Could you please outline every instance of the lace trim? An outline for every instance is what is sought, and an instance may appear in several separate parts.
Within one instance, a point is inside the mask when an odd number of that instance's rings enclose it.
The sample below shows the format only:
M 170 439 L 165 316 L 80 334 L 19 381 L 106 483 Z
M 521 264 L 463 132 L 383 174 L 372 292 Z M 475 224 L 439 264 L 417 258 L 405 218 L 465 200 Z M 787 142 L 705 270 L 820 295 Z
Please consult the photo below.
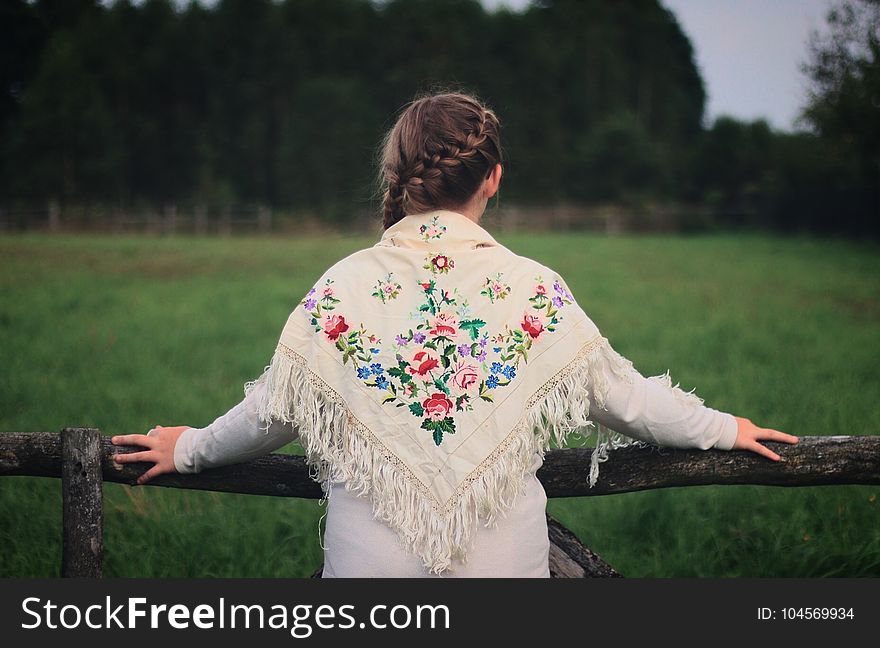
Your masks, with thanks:
M 400 470 L 402 475 L 425 497 L 430 500 L 433 507 L 437 512 L 441 513 L 440 504 L 434 495 L 400 458 L 395 454 L 353 413 L 344 399 L 338 392 L 319 376 L 313 372 L 304 356 L 284 344 L 279 342 L 276 349 L 292 360 L 301 368 L 309 383 L 312 387 L 322 392 L 328 399 L 344 408 L 347 420 L 358 433 L 368 442 L 380 450 L 383 457 Z
M 472 470 L 456 488 L 452 496 L 444 503 L 439 502 L 435 496 L 412 471 L 407 464 L 395 454 L 352 412 L 344 398 L 332 387 L 312 370 L 303 356 L 283 343 L 278 342 L 277 349 L 303 369 L 310 385 L 325 394 L 327 398 L 345 409 L 347 419 L 358 433 L 369 443 L 380 450 L 383 457 L 397 468 L 406 479 L 429 501 L 438 514 L 448 517 L 475 482 L 507 452 L 511 444 L 522 434 L 530 419 L 530 411 L 583 363 L 585 358 L 603 347 L 610 349 L 607 338 L 600 335 L 584 344 L 569 362 L 552 376 L 527 399 L 524 413 L 508 434 L 479 465 Z M 622 363 L 611 363 L 612 369 L 625 379 L 631 379 L 624 369 L 632 366 L 628 360 L 618 355 Z

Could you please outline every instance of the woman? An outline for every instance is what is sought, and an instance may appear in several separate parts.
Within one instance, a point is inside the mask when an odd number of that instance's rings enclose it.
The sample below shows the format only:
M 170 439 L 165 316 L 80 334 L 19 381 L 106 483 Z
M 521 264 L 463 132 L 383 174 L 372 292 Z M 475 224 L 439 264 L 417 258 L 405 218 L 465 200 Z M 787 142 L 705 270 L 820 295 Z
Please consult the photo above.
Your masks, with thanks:
M 563 444 L 571 431 L 595 427 L 598 436 L 587 478 L 592 486 L 609 449 L 635 443 L 694 448 L 745 449 L 779 461 L 780 457 L 758 441 L 797 442 L 797 438 L 705 406 L 699 398 L 672 385 L 668 375 L 646 378 L 612 348 L 577 302 L 563 279 L 555 270 L 503 247 L 478 223 L 489 199 L 497 193 L 502 173 L 500 126 L 495 114 L 473 97 L 459 92 L 422 96 L 407 106 L 384 139 L 379 167 L 384 206 L 384 232 L 377 244 L 349 255 L 328 269 L 293 309 L 283 329 L 271 361 L 259 378 L 245 385 L 245 399 L 205 428 L 156 426 L 145 435 L 114 436 L 113 443 L 142 445 L 146 451 L 116 455 L 117 462 L 154 462 L 137 483 L 170 471 L 191 472 L 257 457 L 298 438 L 328 498 L 324 577 L 377 576 L 487 576 L 548 577 L 549 544 L 545 518 L 546 495 L 535 474 L 551 441 Z

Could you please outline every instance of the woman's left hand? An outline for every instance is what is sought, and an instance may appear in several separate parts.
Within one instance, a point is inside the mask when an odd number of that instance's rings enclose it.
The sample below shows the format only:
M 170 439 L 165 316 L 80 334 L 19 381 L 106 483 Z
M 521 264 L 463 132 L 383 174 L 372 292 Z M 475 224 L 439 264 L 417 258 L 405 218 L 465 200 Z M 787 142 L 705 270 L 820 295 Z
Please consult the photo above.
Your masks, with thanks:
M 114 460 L 119 463 L 138 462 L 151 462 L 155 464 L 137 479 L 137 484 L 141 485 L 156 476 L 165 473 L 176 472 L 174 461 L 174 450 L 177 440 L 181 434 L 192 426 L 156 426 L 144 434 L 134 434 L 113 436 L 110 442 L 116 445 L 135 445 L 147 448 L 147 450 L 114 455 Z
M 780 461 L 782 457 L 758 441 L 765 440 L 794 444 L 798 443 L 799 437 L 776 430 L 759 427 L 746 418 L 734 416 L 738 426 L 737 436 L 732 449 L 742 449 L 754 452 L 769 458 L 774 461 Z

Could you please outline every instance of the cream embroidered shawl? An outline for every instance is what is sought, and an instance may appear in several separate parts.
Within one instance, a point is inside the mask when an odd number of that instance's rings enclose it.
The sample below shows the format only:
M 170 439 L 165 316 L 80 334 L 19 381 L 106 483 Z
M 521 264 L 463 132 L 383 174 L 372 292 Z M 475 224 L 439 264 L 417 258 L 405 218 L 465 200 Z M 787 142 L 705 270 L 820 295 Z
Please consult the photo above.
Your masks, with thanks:
M 258 379 L 244 385 L 246 394 L 261 380 L 269 384 L 258 409 L 262 420 L 281 419 L 295 424 L 315 478 L 328 490 L 328 480 L 345 482 L 347 490 L 370 497 L 374 515 L 392 527 L 408 549 L 421 557 L 427 569 L 440 574 L 456 556 L 464 562 L 480 515 L 491 525 L 512 506 L 537 451 L 542 456 L 552 440 L 561 445 L 571 431 L 592 426 L 599 433 L 588 476 L 592 487 L 609 448 L 638 443 L 633 439 L 594 425 L 589 419 L 588 392 L 601 407 L 607 387 L 599 364 L 605 362 L 621 377 L 629 377 L 630 363 L 614 352 L 576 301 L 562 277 L 547 266 L 518 255 L 496 241 L 484 228 L 458 212 L 440 210 L 407 216 L 387 230 L 374 246 L 355 252 L 331 266 L 300 301 L 285 324 L 270 364 Z

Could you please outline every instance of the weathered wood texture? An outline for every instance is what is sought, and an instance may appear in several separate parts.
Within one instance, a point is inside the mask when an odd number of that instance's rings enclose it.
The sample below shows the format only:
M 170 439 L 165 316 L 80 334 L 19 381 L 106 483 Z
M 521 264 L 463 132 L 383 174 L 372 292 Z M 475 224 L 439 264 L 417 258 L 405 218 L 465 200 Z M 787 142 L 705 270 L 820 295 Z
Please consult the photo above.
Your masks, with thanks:
M 550 542 L 549 563 L 551 578 L 618 578 L 622 576 L 595 553 L 582 543 L 575 534 L 549 515 L 547 516 L 548 533 Z
M 98 578 L 102 575 L 103 541 L 102 470 L 101 466 L 102 450 L 100 430 L 93 428 L 64 428 L 60 435 L 61 455 L 62 521 L 62 559 L 61 576 L 66 577 L 79 577 Z
M 652 446 L 621 448 L 610 452 L 608 461 L 601 464 L 599 479 L 593 488 L 588 487 L 587 476 L 591 448 L 575 448 L 549 451 L 538 475 L 549 497 L 604 495 L 668 487 L 718 484 L 743 484 L 789 486 L 807 486 L 845 484 L 880 484 L 880 436 L 803 436 L 797 445 L 772 442 L 765 443 L 782 456 L 784 461 L 776 462 L 748 451 L 684 450 Z M 310 477 L 304 459 L 299 456 L 271 454 L 252 461 L 208 470 L 196 475 L 164 474 L 148 482 L 155 486 L 319 499 L 322 490 Z M 61 476 L 61 447 L 59 435 L 51 433 L 0 433 L 0 475 Z M 116 464 L 112 459 L 112 453 L 139 451 L 138 447 L 113 445 L 103 436 L 101 462 L 104 481 L 133 485 L 138 476 L 153 464 L 146 463 Z
M 595 488 L 588 487 L 587 477 L 591 448 L 577 448 L 549 451 L 538 474 L 549 497 L 601 495 L 667 487 L 718 484 L 748 484 L 790 486 L 880 483 L 880 436 L 831 436 L 823 437 L 802 437 L 797 445 L 767 442 L 784 460 L 778 463 L 746 451 L 684 450 L 652 446 L 615 449 L 603 466 Z M 102 558 L 102 481 L 134 485 L 137 477 L 152 465 L 147 463 L 119 465 L 112 459 L 114 453 L 140 451 L 138 446 L 115 446 L 95 428 L 66 428 L 60 433 L 0 433 L 0 476 L 28 475 L 62 478 L 64 532 L 62 570 L 64 576 L 100 577 Z M 320 498 L 322 489 L 312 479 L 302 456 L 272 454 L 259 459 L 205 471 L 196 475 L 163 474 L 148 483 L 156 486 L 291 497 Z M 547 515 L 552 578 L 617 577 L 621 576 L 579 540 L 573 533 Z M 323 565 L 312 576 L 320 577 Z

